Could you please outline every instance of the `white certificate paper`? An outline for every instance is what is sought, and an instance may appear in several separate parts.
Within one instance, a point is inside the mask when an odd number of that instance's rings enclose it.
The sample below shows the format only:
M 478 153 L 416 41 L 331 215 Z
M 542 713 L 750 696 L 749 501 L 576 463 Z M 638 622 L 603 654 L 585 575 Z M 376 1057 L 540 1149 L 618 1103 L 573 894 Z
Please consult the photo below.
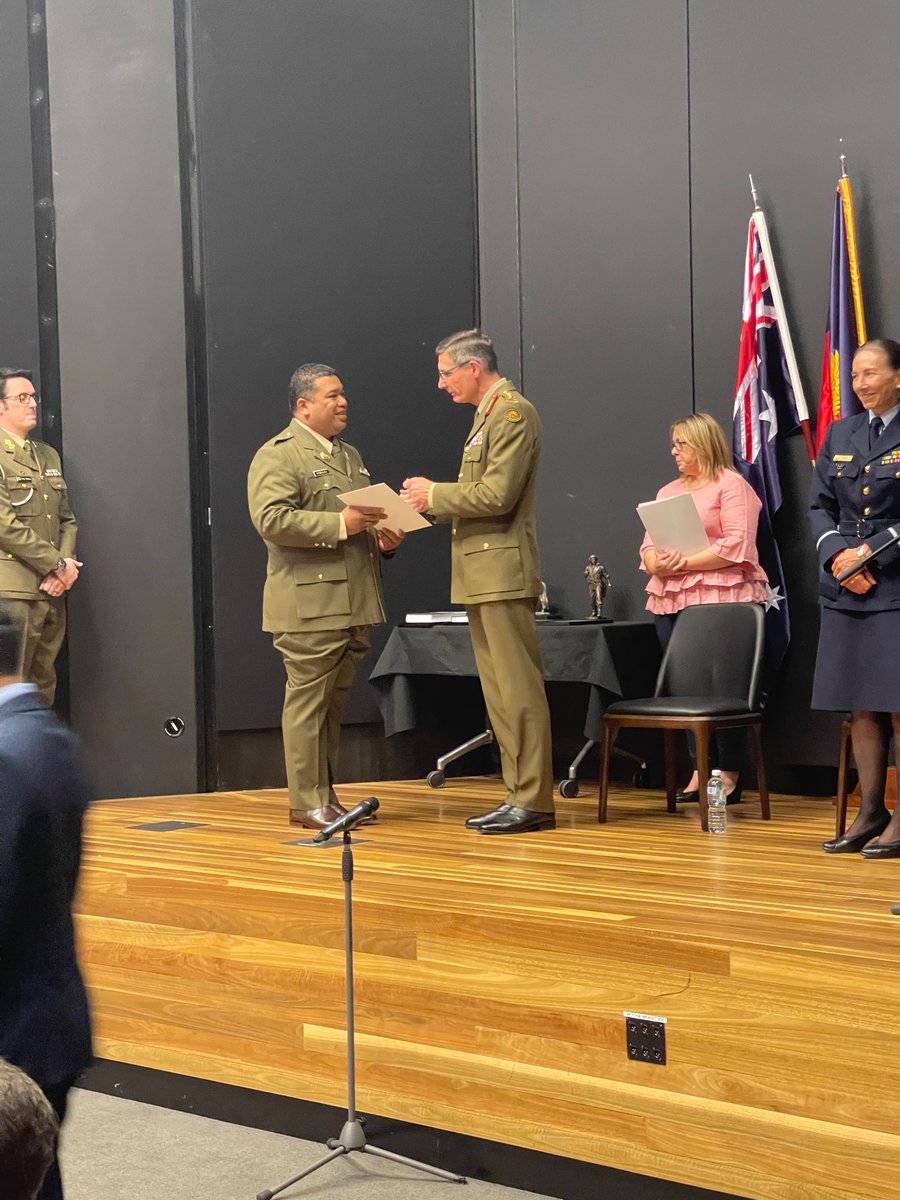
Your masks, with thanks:
M 637 506 L 637 512 L 656 549 L 674 550 L 686 557 L 709 548 L 710 544 L 692 496 L 688 492 L 668 498 L 644 503 Z
M 386 519 L 379 521 L 375 528 L 388 528 L 394 531 L 409 532 L 430 527 L 431 523 L 418 513 L 392 489 L 384 482 L 338 495 L 347 507 L 383 509 L 387 514 Z

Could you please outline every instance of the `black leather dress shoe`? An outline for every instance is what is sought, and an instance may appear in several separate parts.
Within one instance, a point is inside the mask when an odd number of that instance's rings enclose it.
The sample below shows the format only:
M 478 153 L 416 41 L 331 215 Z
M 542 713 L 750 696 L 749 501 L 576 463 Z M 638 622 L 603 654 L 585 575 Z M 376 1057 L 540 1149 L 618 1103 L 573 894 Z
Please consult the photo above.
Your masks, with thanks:
M 699 789 L 693 789 L 691 790 L 685 790 L 676 792 L 676 801 L 680 803 L 685 802 L 698 802 L 699 798 Z
M 341 817 L 342 812 L 333 806 L 329 805 L 312 810 L 290 810 L 289 824 L 298 825 L 308 829 L 320 830 Z
M 900 841 L 892 841 L 892 842 L 868 845 L 861 850 L 862 857 L 869 859 L 877 859 L 900 858 Z
M 858 834 L 852 835 L 845 835 L 825 841 L 821 846 L 826 853 L 856 853 L 862 850 L 868 843 L 881 834 L 889 822 L 889 816 L 885 815 L 883 820 Z
M 505 803 L 487 813 L 473 816 L 466 819 L 465 823 L 466 827 L 478 829 L 486 823 L 493 821 L 499 816 L 509 810 L 511 806 L 507 803 Z
M 477 827 L 482 834 L 512 834 L 556 828 L 555 813 L 532 810 L 510 805 L 504 812 L 500 812 L 490 821 Z

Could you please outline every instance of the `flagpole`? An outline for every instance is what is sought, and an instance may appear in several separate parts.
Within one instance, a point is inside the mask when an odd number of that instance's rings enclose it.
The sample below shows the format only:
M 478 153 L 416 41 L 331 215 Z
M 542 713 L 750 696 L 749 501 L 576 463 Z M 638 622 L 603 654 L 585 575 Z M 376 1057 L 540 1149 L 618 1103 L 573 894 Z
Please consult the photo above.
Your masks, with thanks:
M 782 338 L 786 363 L 807 450 L 811 463 L 815 463 L 815 449 L 809 425 L 809 414 L 780 288 L 764 212 L 759 204 L 752 177 L 749 175 L 752 194 L 755 206 L 751 218 L 757 230 L 767 267 L 768 278 L 774 306 Z

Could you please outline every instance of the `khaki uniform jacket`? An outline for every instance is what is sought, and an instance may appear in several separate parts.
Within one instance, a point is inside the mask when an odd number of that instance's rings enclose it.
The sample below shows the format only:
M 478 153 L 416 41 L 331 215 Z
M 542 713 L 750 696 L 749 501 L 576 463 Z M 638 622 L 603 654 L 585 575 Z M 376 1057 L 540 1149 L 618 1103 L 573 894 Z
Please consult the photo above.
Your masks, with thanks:
M 376 534 L 370 529 L 340 541 L 340 493 L 368 486 L 371 482 L 357 449 L 341 441 L 333 456 L 295 419 L 287 428 L 260 448 L 251 463 L 248 480 L 248 497 L 251 520 L 268 548 L 268 562 L 263 604 L 263 630 L 275 633 L 308 630 L 335 630 L 385 622 L 380 574 L 380 558 Z
M 75 557 L 77 524 L 69 505 L 67 486 L 63 477 L 59 455 L 50 445 L 29 439 L 23 449 L 0 429 L 0 596 L 13 599 L 48 599 L 39 587 L 41 580 L 55 568 L 60 558 Z M 36 466 L 29 453 L 29 446 L 33 449 L 37 462 Z
M 502 380 L 493 398 L 476 418 L 465 444 L 458 483 L 435 483 L 432 492 L 431 511 L 439 518 L 453 519 L 451 602 L 463 605 L 539 596 L 542 587 L 533 507 L 543 430 L 536 409 L 506 380 Z

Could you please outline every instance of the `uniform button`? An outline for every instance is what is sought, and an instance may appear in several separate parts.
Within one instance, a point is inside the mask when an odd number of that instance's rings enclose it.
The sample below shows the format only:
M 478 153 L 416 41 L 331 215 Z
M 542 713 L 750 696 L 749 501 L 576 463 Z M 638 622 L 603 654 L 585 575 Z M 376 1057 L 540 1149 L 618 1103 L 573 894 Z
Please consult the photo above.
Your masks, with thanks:
M 46 494 L 43 495 L 43 500 L 46 501 L 49 499 L 49 496 Z
M 9 553 L 8 552 L 6 556 L 8 559 L 12 559 L 13 557 L 13 555 Z
M 868 495 L 870 494 L 870 490 L 871 490 L 869 486 L 865 486 L 863 489 L 863 495 L 867 496 Z
M 863 511 L 864 515 L 864 516 L 868 516 L 870 514 L 871 510 L 870 506 L 866 506 Z
M 483 549 L 487 549 L 489 548 L 489 544 L 488 542 L 484 542 L 483 545 Z
M 370 559 L 374 559 L 374 553 L 370 551 Z
M 864 473 L 869 474 L 871 470 L 871 465 L 866 465 L 864 469 Z
M 319 573 L 318 575 L 318 579 L 321 580 L 323 580 L 323 573 Z

